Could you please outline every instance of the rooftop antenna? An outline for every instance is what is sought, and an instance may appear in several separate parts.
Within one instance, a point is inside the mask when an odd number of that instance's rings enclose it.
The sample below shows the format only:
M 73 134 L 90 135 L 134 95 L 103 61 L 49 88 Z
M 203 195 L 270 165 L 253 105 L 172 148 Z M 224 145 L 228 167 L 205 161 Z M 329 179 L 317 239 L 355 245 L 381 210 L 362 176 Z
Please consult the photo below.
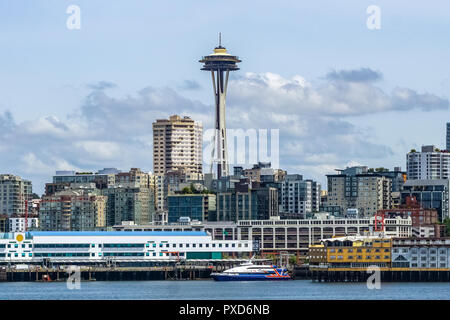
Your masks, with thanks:
M 219 47 L 221 47 L 221 32 L 219 32 Z

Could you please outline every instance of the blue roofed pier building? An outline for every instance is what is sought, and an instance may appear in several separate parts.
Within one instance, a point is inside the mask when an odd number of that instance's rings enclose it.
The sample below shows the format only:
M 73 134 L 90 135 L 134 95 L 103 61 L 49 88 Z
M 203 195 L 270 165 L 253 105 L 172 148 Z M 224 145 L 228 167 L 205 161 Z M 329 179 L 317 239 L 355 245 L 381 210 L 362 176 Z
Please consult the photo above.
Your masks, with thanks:
M 62 231 L 37 231 L 22 233 L 0 233 L 0 265 L 13 264 L 31 264 L 40 265 L 45 261 L 57 264 L 101 265 L 113 261 L 120 264 L 128 264 L 162 262 L 169 263 L 197 259 L 204 259 L 208 260 L 221 259 L 227 256 L 246 259 L 252 255 L 252 240 L 213 240 L 209 233 L 202 231 L 144 231 L 140 232 L 132 231 L 86 231 L 82 232 Z

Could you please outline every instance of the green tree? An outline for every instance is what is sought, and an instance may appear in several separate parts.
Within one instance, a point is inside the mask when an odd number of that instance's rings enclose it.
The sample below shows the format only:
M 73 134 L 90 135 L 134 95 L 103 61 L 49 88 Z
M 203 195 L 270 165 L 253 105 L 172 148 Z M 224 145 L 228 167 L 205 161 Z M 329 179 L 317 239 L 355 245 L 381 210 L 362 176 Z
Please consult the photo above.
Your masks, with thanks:
M 445 218 L 447 219 L 444 219 L 443 223 L 445 224 L 446 228 L 445 232 L 447 237 L 448 236 L 450 235 L 450 218 Z
M 183 194 L 193 194 L 193 193 L 190 187 L 184 187 L 181 192 Z
M 196 194 L 200 193 L 199 192 L 191 182 L 190 187 L 191 193 Z
M 292 265 L 296 265 L 297 263 L 297 257 L 294 255 L 290 255 L 289 258 L 289 264 Z

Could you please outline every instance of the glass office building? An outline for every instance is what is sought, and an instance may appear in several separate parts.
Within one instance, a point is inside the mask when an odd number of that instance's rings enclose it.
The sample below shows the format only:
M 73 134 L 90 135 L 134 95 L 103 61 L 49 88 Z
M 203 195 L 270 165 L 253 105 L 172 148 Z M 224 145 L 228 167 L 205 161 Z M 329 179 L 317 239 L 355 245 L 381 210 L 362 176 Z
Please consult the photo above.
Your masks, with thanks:
M 433 180 L 407 180 L 404 185 L 401 194 L 402 198 L 402 202 L 406 202 L 406 197 L 414 195 L 423 208 L 427 209 L 432 208 L 438 211 L 439 220 L 442 221 L 446 218 L 450 217 L 449 212 L 449 201 L 450 179 L 437 179 Z

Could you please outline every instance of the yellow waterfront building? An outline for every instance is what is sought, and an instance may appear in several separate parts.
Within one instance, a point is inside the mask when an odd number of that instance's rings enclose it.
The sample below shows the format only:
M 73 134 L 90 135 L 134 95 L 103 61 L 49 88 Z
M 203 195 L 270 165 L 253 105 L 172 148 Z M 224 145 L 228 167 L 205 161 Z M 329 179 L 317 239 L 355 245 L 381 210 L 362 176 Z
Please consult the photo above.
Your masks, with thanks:
M 374 236 L 350 236 L 327 239 L 322 240 L 320 245 L 310 246 L 310 264 L 326 264 L 330 268 L 366 268 L 369 266 L 377 266 L 383 268 L 389 268 L 391 264 L 391 251 L 392 243 L 391 238 L 381 235 Z

